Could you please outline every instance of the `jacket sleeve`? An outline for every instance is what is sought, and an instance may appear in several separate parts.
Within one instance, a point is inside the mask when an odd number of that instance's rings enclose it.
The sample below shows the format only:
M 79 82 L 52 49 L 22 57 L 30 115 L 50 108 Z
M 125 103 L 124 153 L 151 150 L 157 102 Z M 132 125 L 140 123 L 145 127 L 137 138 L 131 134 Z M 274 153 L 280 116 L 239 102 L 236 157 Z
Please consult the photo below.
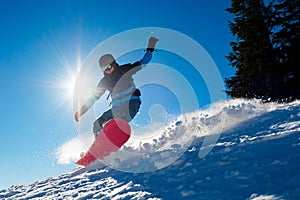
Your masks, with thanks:
M 126 72 L 131 72 L 128 74 L 132 75 L 139 71 L 140 70 L 148 64 L 152 58 L 152 52 L 150 51 L 146 51 L 146 52 L 141 60 L 138 61 L 132 64 L 128 64 L 122 65 L 119 67 L 121 68 L 123 72 L 128 73 Z
M 146 52 L 141 60 L 139 61 L 143 68 L 151 61 L 152 57 L 152 52 L 150 51 L 146 51 Z
M 96 88 L 95 88 L 93 93 L 91 97 L 89 97 L 89 98 L 84 105 L 88 109 L 92 107 L 95 102 L 100 99 L 100 97 L 104 94 L 106 90 L 104 86 L 103 88 L 103 78 L 98 84 Z

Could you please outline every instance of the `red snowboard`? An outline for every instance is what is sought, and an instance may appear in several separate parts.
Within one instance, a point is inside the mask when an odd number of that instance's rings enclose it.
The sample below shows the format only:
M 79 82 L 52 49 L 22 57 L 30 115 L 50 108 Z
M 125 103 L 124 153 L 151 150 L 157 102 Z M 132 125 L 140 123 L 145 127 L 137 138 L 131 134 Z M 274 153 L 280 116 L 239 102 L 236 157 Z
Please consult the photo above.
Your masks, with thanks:
M 106 156 L 110 154 L 112 152 L 116 151 L 125 143 L 126 143 L 130 136 L 131 130 L 131 129 L 128 123 L 122 119 L 118 118 L 116 118 L 107 122 L 94 142 L 85 155 L 79 160 L 75 163 L 84 166 L 88 165 L 92 162 L 98 159 L 102 159 Z

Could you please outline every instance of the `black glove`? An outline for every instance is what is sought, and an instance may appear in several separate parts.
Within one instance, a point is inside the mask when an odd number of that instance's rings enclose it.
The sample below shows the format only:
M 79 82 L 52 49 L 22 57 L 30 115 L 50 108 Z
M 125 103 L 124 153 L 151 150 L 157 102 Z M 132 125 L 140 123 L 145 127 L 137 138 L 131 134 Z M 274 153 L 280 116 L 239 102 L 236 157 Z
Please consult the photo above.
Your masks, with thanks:
M 152 36 L 151 36 L 148 41 L 148 46 L 146 50 L 147 51 L 153 52 L 156 44 L 159 40 L 159 39 Z

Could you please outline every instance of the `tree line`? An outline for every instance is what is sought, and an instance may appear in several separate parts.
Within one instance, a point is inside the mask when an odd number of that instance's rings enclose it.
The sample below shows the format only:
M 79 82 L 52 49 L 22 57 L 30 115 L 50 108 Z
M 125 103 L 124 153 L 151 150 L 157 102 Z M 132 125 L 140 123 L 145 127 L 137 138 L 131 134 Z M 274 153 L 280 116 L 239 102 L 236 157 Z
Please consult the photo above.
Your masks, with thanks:
M 300 0 L 273 0 L 267 3 L 262 0 L 232 0 L 231 6 L 225 10 L 233 15 L 233 20 L 229 22 L 229 27 L 231 32 L 235 37 L 235 41 L 230 43 L 231 51 L 226 57 L 232 67 L 236 68 L 235 76 L 224 79 L 227 87 L 225 92 L 233 98 L 260 98 L 271 101 L 287 101 L 300 98 Z

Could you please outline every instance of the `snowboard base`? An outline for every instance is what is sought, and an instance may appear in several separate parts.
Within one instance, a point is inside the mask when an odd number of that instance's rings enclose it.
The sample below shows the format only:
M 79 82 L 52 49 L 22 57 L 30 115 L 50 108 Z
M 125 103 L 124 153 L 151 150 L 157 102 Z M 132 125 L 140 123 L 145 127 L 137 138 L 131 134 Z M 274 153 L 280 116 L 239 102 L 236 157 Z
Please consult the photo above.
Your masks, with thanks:
M 124 120 L 119 118 L 115 118 L 115 119 L 110 120 L 106 123 L 96 139 L 89 149 L 87 153 L 75 163 L 84 166 L 86 166 L 98 159 L 102 159 L 106 156 L 115 151 L 119 150 L 121 146 L 127 142 L 130 136 L 131 130 L 131 129 L 128 123 Z

